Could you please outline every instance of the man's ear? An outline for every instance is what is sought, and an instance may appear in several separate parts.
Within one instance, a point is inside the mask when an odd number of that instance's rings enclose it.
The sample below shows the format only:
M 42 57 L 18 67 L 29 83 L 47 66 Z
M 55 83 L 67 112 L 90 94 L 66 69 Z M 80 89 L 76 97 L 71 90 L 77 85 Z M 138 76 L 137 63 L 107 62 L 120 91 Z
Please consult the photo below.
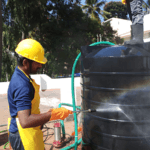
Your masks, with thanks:
M 27 59 L 24 59 L 22 63 L 24 67 L 27 67 L 28 68 L 29 63 Z

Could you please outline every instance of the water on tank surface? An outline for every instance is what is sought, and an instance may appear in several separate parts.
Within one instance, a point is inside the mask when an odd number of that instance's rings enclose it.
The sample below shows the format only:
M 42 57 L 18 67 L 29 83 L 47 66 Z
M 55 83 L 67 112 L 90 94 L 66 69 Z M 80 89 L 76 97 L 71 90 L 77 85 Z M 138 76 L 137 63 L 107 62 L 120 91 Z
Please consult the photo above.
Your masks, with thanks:
M 150 150 L 150 146 L 149 142 L 150 138 L 150 90 L 149 86 L 150 84 L 150 56 L 146 56 L 141 52 L 139 53 L 137 49 L 137 54 L 129 55 L 129 49 L 123 46 L 117 46 L 113 47 L 103 48 L 98 47 L 92 50 L 92 48 L 82 50 L 82 55 L 81 64 L 83 64 L 81 71 L 82 71 L 82 105 L 83 109 L 97 109 L 99 112 L 87 113 L 83 113 L 83 142 L 90 146 L 91 149 L 98 150 Z
M 116 106 L 111 106 L 107 105 L 104 107 L 100 107 L 96 109 L 96 112 L 113 112 L 122 111 L 122 109 L 118 106 L 120 105 Z

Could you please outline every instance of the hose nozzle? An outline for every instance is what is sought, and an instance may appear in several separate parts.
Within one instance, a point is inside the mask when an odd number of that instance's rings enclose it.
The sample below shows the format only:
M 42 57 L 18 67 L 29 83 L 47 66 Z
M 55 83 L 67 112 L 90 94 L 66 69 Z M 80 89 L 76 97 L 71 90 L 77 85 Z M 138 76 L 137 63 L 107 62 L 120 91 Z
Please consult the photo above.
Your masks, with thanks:
M 88 109 L 89 112 L 96 112 L 96 109 Z
M 81 110 L 73 111 L 73 113 L 82 112 L 96 112 L 96 109 L 89 109 L 87 110 Z

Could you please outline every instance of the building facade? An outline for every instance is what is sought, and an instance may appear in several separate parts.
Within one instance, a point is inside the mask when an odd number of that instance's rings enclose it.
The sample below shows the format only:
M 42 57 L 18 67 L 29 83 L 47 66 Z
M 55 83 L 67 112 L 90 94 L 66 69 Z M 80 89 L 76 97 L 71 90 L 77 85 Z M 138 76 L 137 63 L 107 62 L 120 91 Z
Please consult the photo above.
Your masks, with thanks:
M 113 30 L 117 31 L 116 35 L 117 34 L 120 37 L 124 39 L 124 41 L 129 41 L 131 38 L 131 26 L 132 22 L 129 20 L 122 19 L 118 18 L 112 18 L 110 19 L 109 19 L 103 22 L 103 23 L 108 22 L 110 22 L 110 24 Z M 149 42 L 150 40 L 150 14 L 148 14 L 144 16 L 144 29 L 143 38 L 144 42 Z

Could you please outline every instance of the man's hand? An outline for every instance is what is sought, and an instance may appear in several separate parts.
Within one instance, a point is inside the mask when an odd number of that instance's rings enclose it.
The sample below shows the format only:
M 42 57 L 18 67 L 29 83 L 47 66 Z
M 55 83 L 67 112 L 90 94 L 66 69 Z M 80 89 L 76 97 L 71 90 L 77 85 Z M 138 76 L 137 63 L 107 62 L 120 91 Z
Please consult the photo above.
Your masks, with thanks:
M 59 108 L 56 108 L 48 110 L 51 112 L 51 116 L 50 121 L 54 120 L 58 120 L 59 119 L 64 120 L 67 116 L 68 118 L 68 115 L 73 113 L 73 112 L 63 107 Z

